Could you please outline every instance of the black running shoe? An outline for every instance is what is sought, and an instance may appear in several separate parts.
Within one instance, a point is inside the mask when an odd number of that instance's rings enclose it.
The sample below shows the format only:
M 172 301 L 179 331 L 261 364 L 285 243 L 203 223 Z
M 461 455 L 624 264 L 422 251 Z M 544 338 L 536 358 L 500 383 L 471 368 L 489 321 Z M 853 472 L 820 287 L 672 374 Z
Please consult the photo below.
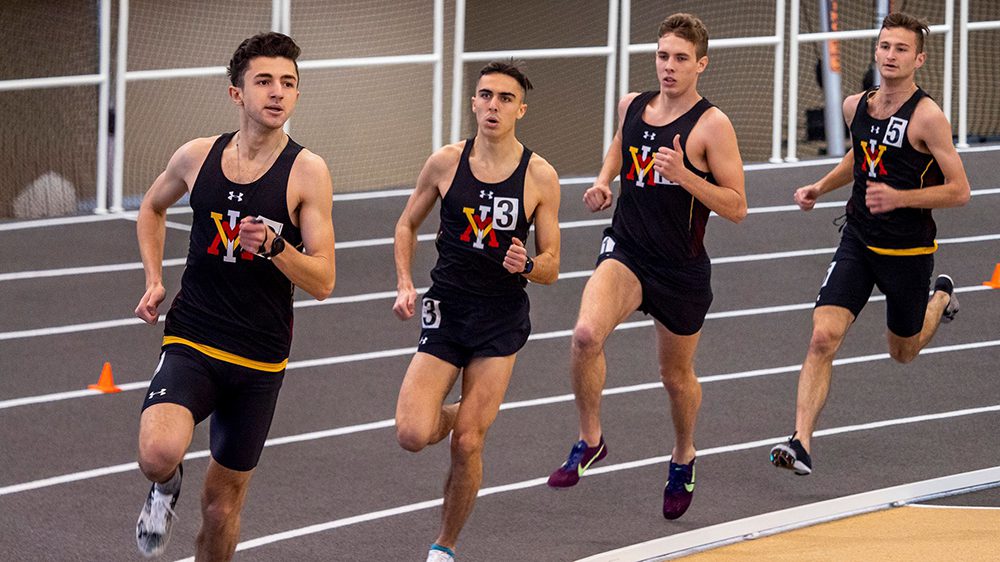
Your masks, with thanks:
M 792 470 L 798 475 L 807 475 L 811 474 L 811 458 L 799 440 L 795 438 L 794 432 L 787 442 L 779 444 L 773 447 L 770 452 L 770 460 L 773 465 L 777 467 Z
M 950 276 L 942 274 L 937 277 L 934 286 L 934 291 L 943 291 L 949 295 L 949 301 L 942 313 L 941 323 L 948 323 L 954 320 L 960 308 L 959 302 L 954 292 L 954 286 L 952 278 Z

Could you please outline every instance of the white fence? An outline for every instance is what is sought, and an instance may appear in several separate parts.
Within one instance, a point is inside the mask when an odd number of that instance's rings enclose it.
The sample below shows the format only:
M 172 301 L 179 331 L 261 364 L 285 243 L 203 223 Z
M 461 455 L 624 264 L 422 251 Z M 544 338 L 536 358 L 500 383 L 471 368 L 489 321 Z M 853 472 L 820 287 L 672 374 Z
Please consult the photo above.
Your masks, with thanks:
M 135 71 L 127 69 L 129 1 L 118 0 L 118 28 L 115 81 L 115 132 L 111 181 L 111 204 L 108 208 L 108 116 L 112 107 L 110 96 L 111 0 L 100 0 L 99 5 L 99 73 L 93 74 L 0 81 L 0 91 L 52 88 L 87 85 L 99 85 L 96 173 L 96 213 L 122 212 L 126 91 L 129 83 L 142 80 L 184 78 L 225 74 L 224 67 L 179 68 Z M 465 52 L 466 0 L 455 0 L 454 37 L 450 130 L 450 141 L 458 140 L 460 131 L 464 63 L 510 57 L 537 59 L 600 57 L 605 58 L 603 134 L 603 157 L 613 137 L 615 124 L 615 75 L 618 79 L 617 95 L 624 95 L 628 88 L 630 54 L 655 52 L 655 43 L 634 44 L 630 42 L 631 0 L 608 0 L 606 44 L 585 47 Z M 782 118 L 786 119 L 785 139 L 787 143 L 786 161 L 798 160 L 798 64 L 800 47 L 804 44 L 835 39 L 877 38 L 878 29 L 806 33 L 799 33 L 800 0 L 791 0 L 787 16 L 785 0 L 775 0 L 775 34 L 753 37 L 711 39 L 709 49 L 757 46 L 774 46 L 772 90 L 771 162 L 781 162 Z M 432 52 L 406 55 L 360 57 L 299 61 L 300 69 L 329 69 L 421 64 L 433 66 L 430 136 L 432 146 L 441 146 L 443 137 L 445 0 L 431 0 L 433 13 Z M 968 146 L 968 33 L 1000 29 L 1000 21 L 969 21 L 969 0 L 959 0 L 958 25 L 954 20 L 954 0 L 945 0 L 945 22 L 931 25 L 931 34 L 945 34 L 943 110 L 951 116 L 952 96 L 952 43 L 957 29 L 959 45 L 958 146 Z M 291 21 L 292 0 L 272 0 L 271 28 L 293 36 Z M 782 114 L 782 84 L 788 80 L 788 106 L 786 115 Z M 784 55 L 786 35 L 790 44 L 787 66 Z

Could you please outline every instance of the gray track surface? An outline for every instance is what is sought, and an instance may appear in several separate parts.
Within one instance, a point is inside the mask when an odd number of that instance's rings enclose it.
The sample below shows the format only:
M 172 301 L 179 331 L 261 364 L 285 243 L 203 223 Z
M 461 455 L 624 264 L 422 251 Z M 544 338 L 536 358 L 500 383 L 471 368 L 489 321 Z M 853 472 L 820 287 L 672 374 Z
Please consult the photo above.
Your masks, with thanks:
M 997 411 L 819 436 L 814 443 L 815 473 L 806 479 L 772 468 L 766 460 L 770 442 L 786 437 L 793 427 L 797 371 L 706 382 L 696 439 L 700 455 L 695 503 L 682 519 L 669 523 L 660 516 L 661 492 L 673 437 L 663 388 L 617 393 L 604 399 L 603 423 L 610 453 L 600 465 L 620 470 L 590 472 L 577 487 L 559 493 L 546 488 L 544 478 L 563 461 L 578 432 L 568 373 L 569 338 L 560 334 L 530 341 L 519 355 L 506 403 L 561 396 L 558 402 L 502 410 L 487 439 L 483 489 L 521 483 L 519 488 L 480 497 L 459 542 L 460 561 L 567 561 L 622 546 L 789 507 L 1000 464 Z M 439 527 L 440 507 L 406 507 L 440 498 L 449 455 L 446 443 L 413 455 L 399 448 L 390 424 L 266 448 L 243 514 L 242 541 L 337 520 L 343 525 L 238 552 L 237 560 L 422 560 Z M 9 486 L 133 462 L 142 389 L 0 408 L 0 560 L 135 560 L 134 522 L 149 485 L 136 469 L 16 492 Z M 97 380 L 103 361 L 111 361 L 117 384 L 148 380 L 156 363 L 162 329 L 136 324 L 53 335 L 12 337 L 11 332 L 129 318 L 143 290 L 142 270 L 0 281 L 0 401 L 81 389 Z M 819 429 L 1000 405 L 1000 346 L 926 354 L 905 367 L 882 357 L 836 367 L 830 399 Z M 280 438 L 392 419 L 400 383 L 411 356 L 405 353 L 288 370 L 270 436 Z M 798 365 L 804 357 L 811 326 L 810 308 L 759 313 L 707 320 L 696 363 L 700 377 Z M 0 273 L 138 262 L 134 221 L 122 219 L 0 231 Z M 420 325 L 400 322 L 391 314 L 391 296 L 358 302 L 297 308 L 292 362 L 414 347 Z M 334 298 L 395 290 L 391 245 L 348 248 L 344 242 L 391 237 L 404 197 L 339 202 L 334 198 L 338 275 Z M 812 302 L 833 253 L 714 265 L 714 313 Z M 830 222 L 842 212 L 840 208 L 750 214 L 741 225 L 710 219 L 706 243 L 713 258 L 834 247 L 840 235 Z M 614 333 L 607 344 L 609 389 L 657 382 L 653 328 L 642 326 Z M 962 311 L 957 321 L 940 329 L 930 348 L 1000 340 L 1000 291 L 961 292 Z M 586 277 L 529 288 L 535 334 L 571 330 Z M 1000 241 L 942 244 L 934 270 L 951 274 L 959 287 L 979 287 L 1000 259 Z M 984 194 L 962 209 L 936 211 L 940 240 L 1000 233 L 1000 194 Z M 819 178 L 831 165 L 748 172 L 747 191 L 752 208 L 792 204 L 793 188 Z M 191 556 L 200 518 L 198 497 L 207 459 L 186 460 L 186 478 L 167 560 Z M 844 358 L 886 353 L 883 301 L 872 301 L 858 319 L 838 356 Z M 563 229 L 562 273 L 592 269 L 603 226 Z M 1000 188 L 997 151 L 963 154 L 974 190 Z M 583 185 L 564 186 L 561 222 L 610 218 L 610 212 L 592 216 L 581 204 Z M 417 286 L 426 286 L 436 254 L 431 242 L 421 242 L 414 265 Z M 1000 506 L 996 489 L 938 503 Z M 184 257 L 188 232 L 168 230 L 165 258 Z M 190 451 L 205 451 L 209 442 L 207 424 L 198 427 Z M 170 300 L 178 287 L 181 266 L 164 270 Z M 706 450 L 762 440 L 769 444 L 705 454 Z M 659 461 L 631 468 L 616 465 L 659 457 Z M 190 222 L 190 213 L 170 215 L 172 222 Z M 421 232 L 433 233 L 436 213 Z M 847 198 L 846 188 L 829 199 Z

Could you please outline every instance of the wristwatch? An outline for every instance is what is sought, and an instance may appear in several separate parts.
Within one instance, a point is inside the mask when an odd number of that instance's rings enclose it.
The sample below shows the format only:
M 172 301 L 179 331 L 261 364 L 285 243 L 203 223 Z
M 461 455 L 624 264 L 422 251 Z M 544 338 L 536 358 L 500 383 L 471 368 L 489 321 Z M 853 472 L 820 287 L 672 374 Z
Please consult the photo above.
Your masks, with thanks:
M 530 274 L 534 266 L 534 262 L 530 256 L 526 256 L 526 262 L 523 270 L 520 274 L 525 275 Z
M 281 253 L 285 248 L 285 241 L 280 235 L 276 235 L 272 242 L 270 250 L 264 255 L 267 259 L 271 259 Z
M 270 259 L 281 253 L 285 248 L 285 240 L 275 232 L 275 236 L 272 240 L 270 251 L 264 251 L 263 243 L 261 246 L 260 251 L 257 255 L 266 259 Z M 273 232 L 274 230 L 269 227 L 267 228 Z M 265 244 L 266 242 L 266 232 L 265 234 Z

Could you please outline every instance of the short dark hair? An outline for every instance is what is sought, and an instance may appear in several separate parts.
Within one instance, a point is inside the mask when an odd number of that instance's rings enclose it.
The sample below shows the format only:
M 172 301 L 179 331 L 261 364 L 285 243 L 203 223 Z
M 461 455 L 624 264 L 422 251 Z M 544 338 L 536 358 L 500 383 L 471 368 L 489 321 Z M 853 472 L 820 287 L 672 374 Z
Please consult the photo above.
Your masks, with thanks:
M 899 28 L 905 28 L 915 33 L 916 37 L 916 42 L 915 49 L 918 54 L 924 52 L 924 43 L 925 38 L 930 32 L 928 25 L 924 20 L 901 12 L 892 13 L 885 17 L 882 23 L 882 29 Z
M 490 62 L 480 70 L 480 77 L 490 74 L 498 73 L 507 75 L 515 79 L 519 84 L 524 92 L 525 96 L 528 90 L 532 89 L 533 87 L 530 81 L 524 73 L 522 67 L 524 63 L 517 63 L 512 60 L 508 62 L 497 61 Z
M 227 68 L 227 73 L 233 86 L 238 87 L 243 87 L 243 75 L 252 59 L 258 57 L 281 57 L 291 59 L 295 67 L 296 77 L 298 73 L 297 59 L 302 51 L 299 47 L 289 36 L 275 32 L 267 32 L 255 35 L 244 40 L 235 51 Z
M 673 34 L 694 44 L 696 49 L 696 57 L 699 59 L 707 55 L 708 43 L 708 34 L 707 29 L 702 21 L 696 16 L 686 13 L 677 13 L 667 17 L 660 25 L 658 32 L 658 39 L 668 34 Z

